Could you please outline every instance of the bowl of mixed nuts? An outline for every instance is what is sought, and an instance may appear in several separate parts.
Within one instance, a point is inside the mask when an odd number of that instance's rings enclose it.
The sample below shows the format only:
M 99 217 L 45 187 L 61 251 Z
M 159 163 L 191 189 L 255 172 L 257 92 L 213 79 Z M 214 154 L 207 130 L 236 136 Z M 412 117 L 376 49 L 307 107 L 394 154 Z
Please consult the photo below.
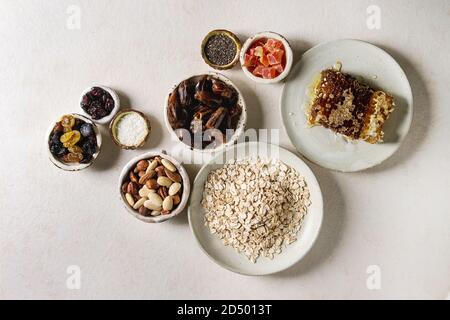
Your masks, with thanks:
M 174 158 L 164 153 L 150 151 L 134 158 L 124 167 L 120 175 L 119 182 L 119 188 L 120 198 L 124 204 L 128 212 L 137 218 L 145 222 L 154 223 L 164 222 L 176 216 L 183 210 L 187 203 L 190 192 L 190 183 L 188 175 L 183 166 Z
M 96 125 L 89 119 L 82 115 L 71 113 L 62 116 L 58 121 L 51 124 L 47 132 L 46 139 L 48 154 L 49 158 L 54 165 L 59 168 L 66 171 L 78 171 L 86 168 L 93 164 L 99 153 L 102 142 L 102 136 Z
M 164 114 L 166 127 L 174 139 L 192 150 L 208 153 L 220 150 L 234 144 L 245 129 L 247 117 L 247 109 L 243 95 L 230 79 L 217 72 L 211 72 L 204 74 L 194 75 L 182 81 L 172 89 L 166 97 Z

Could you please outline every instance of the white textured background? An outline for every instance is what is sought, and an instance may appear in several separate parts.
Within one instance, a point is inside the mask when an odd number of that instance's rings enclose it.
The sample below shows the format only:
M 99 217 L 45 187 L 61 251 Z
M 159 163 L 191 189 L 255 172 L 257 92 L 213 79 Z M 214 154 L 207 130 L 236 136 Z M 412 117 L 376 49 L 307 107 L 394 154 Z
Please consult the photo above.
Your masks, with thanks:
M 95 1 L 34 1 L 0 0 L 0 104 L 2 119 L 0 126 L 1 151 L 0 214 L 0 298 L 238 298 L 288 299 L 293 298 L 446 298 L 450 289 L 450 124 L 449 107 L 450 1 Z M 321 42 L 342 38 L 358 38 L 374 43 L 391 53 L 404 69 L 413 89 L 415 114 L 410 134 L 397 154 L 376 169 L 354 174 L 336 173 L 311 165 L 323 189 L 325 204 L 325 217 L 323 229 L 314 248 L 303 261 L 283 273 L 266 277 L 245 277 L 228 272 L 211 262 L 197 246 L 188 226 L 186 214 L 162 225 L 147 225 L 130 216 L 116 198 L 116 184 L 121 167 L 132 157 L 143 151 L 119 151 L 105 134 L 102 153 L 93 167 L 77 174 L 58 171 L 45 156 L 44 133 L 50 123 L 66 112 L 78 112 L 79 93 L 93 82 L 108 85 L 118 90 L 125 104 L 141 109 L 150 115 L 154 131 L 146 148 L 170 149 L 173 144 L 163 125 L 162 106 L 165 95 L 176 81 L 191 74 L 208 70 L 198 51 L 204 34 L 215 28 L 229 28 L 243 39 L 259 31 L 272 30 L 285 35 L 294 47 L 297 60 L 306 49 Z M 262 86 L 249 81 L 238 67 L 225 73 L 242 89 L 249 108 L 249 128 L 281 128 L 281 145 L 293 150 L 281 123 L 278 104 L 282 85 Z M 381 8 L 381 30 L 368 30 L 366 8 L 373 3 Z M 380 265 L 382 278 L 381 290 L 367 290 L 368 265 Z M 81 267 L 81 289 L 66 289 L 67 268 L 70 264 Z M 72 4 L 81 7 L 81 30 L 67 29 L 67 7 Z M 197 168 L 188 166 L 193 179 Z

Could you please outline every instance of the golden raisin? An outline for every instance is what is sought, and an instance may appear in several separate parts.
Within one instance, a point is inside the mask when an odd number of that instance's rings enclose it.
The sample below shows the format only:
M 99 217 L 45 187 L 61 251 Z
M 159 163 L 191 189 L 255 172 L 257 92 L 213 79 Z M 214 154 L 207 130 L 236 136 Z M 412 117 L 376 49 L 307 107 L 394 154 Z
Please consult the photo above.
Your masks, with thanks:
M 67 163 L 78 163 L 83 159 L 83 155 L 80 153 L 69 153 L 63 156 L 63 161 Z
M 68 147 L 69 152 L 78 154 L 82 154 L 83 152 L 82 148 L 76 145 L 74 146 Z
M 80 132 L 76 130 L 71 131 L 67 132 L 61 136 L 60 141 L 63 143 L 64 147 L 68 148 L 74 146 L 80 140 L 81 136 Z
M 63 127 L 65 127 L 72 128 L 75 124 L 75 118 L 71 115 L 64 115 L 61 119 L 61 123 Z

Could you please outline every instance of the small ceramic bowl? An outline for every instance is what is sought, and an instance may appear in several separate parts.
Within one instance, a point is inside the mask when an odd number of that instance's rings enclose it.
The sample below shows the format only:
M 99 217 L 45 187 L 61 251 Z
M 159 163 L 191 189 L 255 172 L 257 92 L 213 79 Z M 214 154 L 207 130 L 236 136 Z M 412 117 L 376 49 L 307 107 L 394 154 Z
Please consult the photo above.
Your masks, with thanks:
M 97 141 L 97 152 L 93 156 L 91 162 L 87 163 L 66 163 L 62 161 L 56 157 L 50 152 L 49 145 L 49 139 L 52 132 L 57 122 L 52 123 L 47 131 L 46 136 L 46 142 L 45 140 L 46 145 L 47 153 L 51 162 L 60 169 L 67 171 L 78 171 L 86 168 L 92 165 L 98 156 L 100 152 L 102 143 L 102 137 L 100 132 L 97 126 L 91 120 L 84 116 L 79 114 L 71 113 L 72 116 L 92 125 L 94 129 Z
M 184 167 L 177 160 L 163 152 L 150 151 L 135 157 L 126 164 L 120 175 L 118 183 L 118 189 L 121 202 L 123 203 L 127 211 L 136 218 L 145 222 L 152 223 L 158 223 L 166 221 L 178 215 L 186 207 L 190 193 L 190 182 L 189 177 Z M 136 210 L 130 207 L 121 189 L 124 182 L 130 171 L 140 160 L 154 158 L 152 157 L 158 156 L 171 162 L 177 169 L 182 178 L 182 183 L 183 191 L 181 196 L 181 200 L 177 207 L 168 215 L 150 216 L 143 216 Z
M 119 97 L 115 91 L 108 87 L 99 85 L 94 85 L 90 87 L 85 89 L 82 93 L 80 99 L 80 107 L 82 114 L 90 119 L 94 122 L 98 124 L 108 124 L 117 113 L 120 107 L 120 101 Z M 81 103 L 84 95 L 90 91 L 91 91 L 93 87 L 98 87 L 108 92 L 112 97 L 114 101 L 114 107 L 110 114 L 109 115 L 97 120 L 92 118 L 81 106 Z
M 147 117 L 142 112 L 129 108 L 119 111 L 110 123 L 109 130 L 111 138 L 116 145 L 123 149 L 129 150 L 133 150 L 142 147 L 146 142 L 151 132 L 151 126 L 149 121 Z M 123 144 L 118 140 L 117 133 L 117 125 L 122 117 L 131 113 L 135 113 L 143 118 L 147 126 L 147 135 L 138 144 L 134 145 L 127 145 Z
M 218 29 L 210 32 L 206 35 L 202 42 L 201 47 L 201 54 L 204 61 L 211 67 L 218 70 L 224 70 L 231 69 L 239 60 L 239 55 L 241 48 L 241 43 L 239 39 L 235 34 L 230 31 L 222 29 Z M 205 52 L 205 48 L 208 41 L 211 37 L 217 35 L 223 35 L 230 38 L 234 42 L 236 46 L 236 51 L 234 59 L 228 64 L 224 65 L 218 65 L 211 62 L 208 58 Z
M 247 107 L 243 96 L 241 92 L 235 84 L 229 79 L 223 75 L 219 73 L 215 72 L 207 72 L 207 73 L 195 75 L 182 80 L 170 90 L 166 97 L 164 109 L 164 118 L 166 127 L 174 139 L 183 145 L 191 150 L 202 153 L 211 153 L 219 151 L 230 146 L 234 144 L 242 134 L 244 132 L 247 120 Z M 182 81 L 198 77 L 204 76 L 205 75 L 209 75 L 224 82 L 228 85 L 235 89 L 238 94 L 238 104 L 242 107 L 242 112 L 234 133 L 227 142 L 219 145 L 215 148 L 208 148 L 204 149 L 194 148 L 180 140 L 175 131 L 172 127 L 169 122 L 167 113 L 168 109 L 168 105 L 169 97 L 172 92 Z
M 265 84 L 271 84 L 279 82 L 283 80 L 289 73 L 292 67 L 293 61 L 293 52 L 291 47 L 287 40 L 282 36 L 276 33 L 272 32 L 261 32 L 247 39 L 242 47 L 240 54 L 240 60 L 241 66 L 246 76 L 252 80 L 258 83 Z M 244 65 L 244 58 L 245 54 L 253 43 L 257 40 L 263 38 L 270 38 L 278 40 L 282 42 L 285 50 L 286 60 L 286 64 L 283 72 L 275 78 L 271 79 L 266 79 L 253 75 Z

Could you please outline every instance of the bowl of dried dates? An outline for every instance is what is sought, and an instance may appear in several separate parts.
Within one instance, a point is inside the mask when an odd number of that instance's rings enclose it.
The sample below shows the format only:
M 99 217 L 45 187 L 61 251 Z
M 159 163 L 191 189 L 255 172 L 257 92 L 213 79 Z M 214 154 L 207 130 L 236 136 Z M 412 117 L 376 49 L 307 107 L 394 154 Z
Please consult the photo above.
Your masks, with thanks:
M 65 114 L 56 123 L 52 123 L 48 130 L 46 137 L 46 142 L 48 146 L 48 154 L 52 163 L 59 168 L 68 171 L 77 171 L 89 167 L 95 160 L 99 154 L 102 141 L 101 133 L 93 122 L 85 116 L 77 114 Z
M 105 124 L 109 123 L 116 114 L 119 109 L 120 105 L 120 100 L 118 96 L 115 91 L 110 88 L 103 86 L 95 85 L 84 90 L 81 96 L 80 102 L 80 106 L 82 110 L 83 115 L 91 119 L 96 123 L 101 124 Z
M 206 74 L 195 75 L 182 81 L 171 90 L 166 98 L 164 115 L 166 127 L 174 138 L 192 150 L 203 152 L 213 152 L 226 147 L 235 143 L 245 128 L 247 113 L 245 101 L 239 89 L 227 78 L 219 73 L 211 72 Z
M 135 217 L 145 222 L 154 223 L 164 222 L 176 216 L 183 210 L 187 203 L 190 192 L 190 183 L 188 175 L 183 166 L 175 159 L 167 154 L 150 151 L 134 158 L 124 167 L 120 175 L 119 182 L 119 188 L 120 198 L 129 213 Z

